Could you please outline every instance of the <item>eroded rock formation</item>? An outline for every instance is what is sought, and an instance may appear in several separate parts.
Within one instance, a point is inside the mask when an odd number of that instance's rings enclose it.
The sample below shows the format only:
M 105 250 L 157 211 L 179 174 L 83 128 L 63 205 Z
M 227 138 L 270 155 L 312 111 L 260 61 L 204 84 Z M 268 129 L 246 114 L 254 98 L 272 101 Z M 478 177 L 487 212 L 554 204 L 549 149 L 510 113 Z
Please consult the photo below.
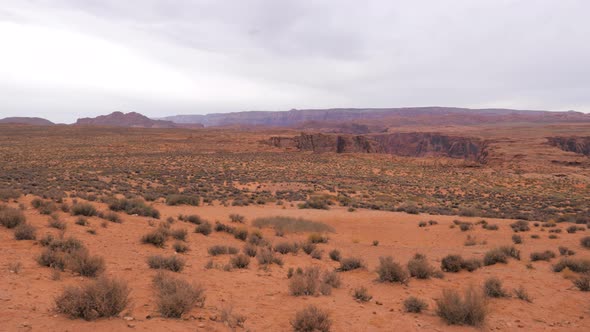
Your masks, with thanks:
M 561 149 L 568 152 L 572 152 L 585 155 L 590 157 L 590 136 L 583 137 L 579 137 L 575 136 L 567 137 L 559 136 L 561 137 L 548 137 L 548 143 Z
M 452 136 L 434 133 L 411 132 L 413 133 L 397 133 L 366 135 L 334 135 L 317 133 L 313 134 L 304 133 L 294 137 L 271 137 L 268 142 L 272 146 L 301 151 L 347 153 L 378 153 L 417 157 L 432 156 L 440 156 L 472 160 L 484 163 L 487 157 L 487 142 L 475 138 Z

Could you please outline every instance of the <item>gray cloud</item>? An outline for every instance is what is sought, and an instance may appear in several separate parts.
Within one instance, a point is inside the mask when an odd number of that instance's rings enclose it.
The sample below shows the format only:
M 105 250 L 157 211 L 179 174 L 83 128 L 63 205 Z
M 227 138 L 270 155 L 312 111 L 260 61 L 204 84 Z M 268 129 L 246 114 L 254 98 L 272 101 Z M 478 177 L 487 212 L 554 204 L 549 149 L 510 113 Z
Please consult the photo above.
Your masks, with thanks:
M 155 117 L 179 113 L 203 113 L 248 110 L 280 110 L 311 107 L 385 107 L 437 105 L 590 111 L 590 44 L 585 41 L 590 32 L 590 22 L 586 18 L 590 5 L 587 1 L 564 0 L 560 1 L 541 0 L 533 2 L 497 0 L 403 1 L 259 1 L 57 0 L 17 1 L 7 0 L 0 10 L 0 32 L 10 33 L 9 47 L 15 50 L 13 56 L 0 64 L 0 116 L 28 114 L 47 117 L 57 121 L 73 121 L 76 117 L 95 115 L 117 110 L 135 110 Z M 36 57 L 18 56 L 17 52 L 39 52 L 46 40 L 50 49 Z

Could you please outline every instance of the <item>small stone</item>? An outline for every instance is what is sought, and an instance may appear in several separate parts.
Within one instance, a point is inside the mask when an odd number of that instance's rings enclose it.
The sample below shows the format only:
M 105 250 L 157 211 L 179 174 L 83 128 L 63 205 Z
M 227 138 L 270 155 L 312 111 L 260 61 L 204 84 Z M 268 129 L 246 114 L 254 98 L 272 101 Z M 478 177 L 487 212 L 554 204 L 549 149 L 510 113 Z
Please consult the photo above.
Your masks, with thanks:
M 134 328 L 136 325 L 132 323 L 128 323 L 127 326 L 130 328 Z
M 135 319 L 134 318 L 130 316 L 126 316 L 122 318 L 127 321 L 131 321 Z
M 205 326 L 205 324 L 203 323 L 199 323 L 197 326 L 200 328 L 204 328 Z
M 216 321 L 217 320 L 217 316 L 216 315 L 212 315 L 208 318 L 212 321 Z

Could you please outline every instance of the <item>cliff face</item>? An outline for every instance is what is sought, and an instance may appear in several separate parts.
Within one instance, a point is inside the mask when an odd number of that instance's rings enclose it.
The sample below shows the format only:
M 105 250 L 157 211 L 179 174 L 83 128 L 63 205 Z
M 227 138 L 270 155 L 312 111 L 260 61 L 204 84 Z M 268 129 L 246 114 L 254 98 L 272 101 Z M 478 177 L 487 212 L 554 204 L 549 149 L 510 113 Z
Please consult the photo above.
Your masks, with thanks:
M 585 155 L 590 157 L 590 136 L 585 137 L 548 137 L 548 143 L 561 149 L 568 152 L 572 152 Z
M 377 153 L 416 157 L 433 156 L 440 156 L 472 160 L 484 163 L 487 157 L 487 142 L 472 138 L 451 136 L 434 133 L 415 133 L 402 133 L 367 135 L 349 135 L 303 134 L 293 137 L 271 137 L 268 143 L 273 146 L 292 150 L 322 152 L 351 153 Z

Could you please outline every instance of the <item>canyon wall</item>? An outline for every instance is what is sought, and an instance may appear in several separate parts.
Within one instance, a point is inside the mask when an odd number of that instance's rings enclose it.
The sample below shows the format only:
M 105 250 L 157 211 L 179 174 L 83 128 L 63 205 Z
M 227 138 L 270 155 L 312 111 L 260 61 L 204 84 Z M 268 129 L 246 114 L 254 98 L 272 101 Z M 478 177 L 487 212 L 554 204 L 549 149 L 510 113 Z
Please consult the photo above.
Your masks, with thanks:
M 590 136 L 584 137 L 579 137 L 575 136 L 569 137 L 557 136 L 559 137 L 548 137 L 548 143 L 553 146 L 555 146 L 565 151 L 590 156 Z

